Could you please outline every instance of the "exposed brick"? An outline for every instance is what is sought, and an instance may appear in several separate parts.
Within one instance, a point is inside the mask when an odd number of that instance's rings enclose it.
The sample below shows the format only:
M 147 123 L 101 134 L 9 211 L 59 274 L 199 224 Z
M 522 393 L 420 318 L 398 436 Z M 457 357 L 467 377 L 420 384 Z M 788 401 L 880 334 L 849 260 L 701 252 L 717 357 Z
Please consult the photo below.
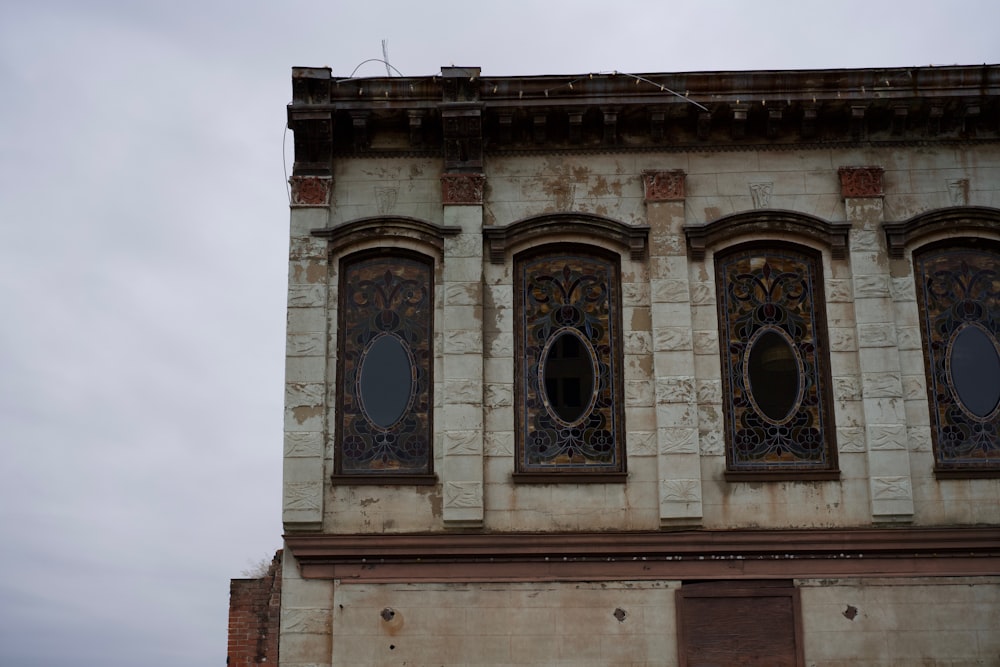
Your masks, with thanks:
M 276 665 L 278 661 L 278 636 L 280 612 L 282 551 L 278 550 L 265 575 L 255 579 L 231 579 L 229 608 L 227 665 L 231 667 L 248 667 L 260 665 Z

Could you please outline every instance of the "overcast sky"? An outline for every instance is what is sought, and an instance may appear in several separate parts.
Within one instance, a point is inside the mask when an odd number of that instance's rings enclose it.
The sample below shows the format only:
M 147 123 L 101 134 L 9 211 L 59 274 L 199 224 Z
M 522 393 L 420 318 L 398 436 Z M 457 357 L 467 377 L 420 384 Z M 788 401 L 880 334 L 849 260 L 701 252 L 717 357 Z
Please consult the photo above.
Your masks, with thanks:
M 0 666 L 73 666 L 218 667 L 225 663 L 229 579 L 280 548 L 280 492 L 284 314 L 288 215 L 282 145 L 292 66 L 328 66 L 345 78 L 365 59 L 382 57 L 381 40 L 388 39 L 389 61 L 405 75 L 432 75 L 443 65 L 482 66 L 483 76 L 705 70 L 907 66 L 1000 63 L 1000 2 L 986 1 L 646 2 L 577 0 L 286 2 L 190 0 L 7 0 L 0 5 Z M 367 63 L 356 76 L 386 75 L 381 63 Z

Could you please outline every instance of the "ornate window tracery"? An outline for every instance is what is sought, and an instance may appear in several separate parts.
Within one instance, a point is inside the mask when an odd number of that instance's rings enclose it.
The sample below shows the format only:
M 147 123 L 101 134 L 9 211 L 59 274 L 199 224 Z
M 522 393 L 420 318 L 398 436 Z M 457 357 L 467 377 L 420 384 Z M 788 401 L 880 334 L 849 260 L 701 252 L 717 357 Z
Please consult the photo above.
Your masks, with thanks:
M 433 265 L 430 258 L 398 251 L 389 253 L 360 253 L 344 258 L 340 268 L 338 386 L 335 476 L 377 477 L 390 476 L 396 481 L 423 476 L 432 479 L 432 376 Z
M 822 277 L 818 254 L 803 247 L 773 246 L 739 247 L 716 257 L 726 440 L 727 474 L 816 473 L 819 479 L 836 475 L 836 454 L 830 405 L 825 324 L 822 309 Z
M 517 470 L 519 481 L 532 481 L 531 475 L 556 473 L 566 479 L 568 474 L 596 475 L 602 473 L 623 474 L 625 470 L 621 401 L 619 256 L 579 246 L 557 246 L 518 256 L 515 263 L 518 323 L 516 392 L 518 409 Z
M 930 411 L 937 472 L 945 475 L 949 473 L 1000 472 L 1000 288 L 1000 250 L 993 244 L 976 246 L 953 244 L 935 246 L 914 254 L 914 262 Z

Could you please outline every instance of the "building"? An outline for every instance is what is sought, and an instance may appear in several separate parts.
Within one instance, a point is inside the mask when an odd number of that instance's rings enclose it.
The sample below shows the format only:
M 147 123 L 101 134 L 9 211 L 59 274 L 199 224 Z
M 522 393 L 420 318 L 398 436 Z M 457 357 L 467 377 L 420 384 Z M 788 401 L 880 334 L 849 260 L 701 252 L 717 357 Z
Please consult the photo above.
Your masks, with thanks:
M 474 67 L 450 67 L 427 77 L 342 79 L 323 68 L 294 68 L 288 118 L 296 143 L 291 196 L 283 514 L 286 533 L 281 590 L 280 665 L 327 665 L 1000 665 L 1000 65 L 882 69 L 493 77 Z

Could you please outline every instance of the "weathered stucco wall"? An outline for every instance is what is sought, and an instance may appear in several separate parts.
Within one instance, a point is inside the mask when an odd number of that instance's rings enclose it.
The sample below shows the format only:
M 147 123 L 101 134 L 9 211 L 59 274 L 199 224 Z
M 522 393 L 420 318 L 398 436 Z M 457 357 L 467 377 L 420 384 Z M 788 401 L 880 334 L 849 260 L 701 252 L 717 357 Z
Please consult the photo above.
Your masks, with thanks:
M 467 233 L 445 240 L 445 258 L 438 256 L 435 329 L 435 468 L 442 480 L 482 480 L 482 527 L 502 531 L 643 530 L 671 521 L 715 528 L 863 526 L 873 522 L 872 466 L 879 466 L 880 445 L 871 438 L 887 438 L 907 449 L 885 477 L 910 477 L 903 504 L 882 513 L 922 525 L 990 522 L 1000 495 L 998 480 L 938 480 L 933 477 L 927 400 L 910 258 L 889 262 L 879 223 L 953 205 L 1000 206 L 1000 148 L 937 148 L 902 151 L 879 149 L 518 157 L 493 157 L 488 161 L 484 206 L 441 206 L 439 174 L 433 160 L 361 159 L 337 160 L 330 209 L 293 209 L 289 305 L 289 400 L 286 516 L 311 515 L 327 530 L 346 532 L 402 532 L 442 530 L 445 501 L 443 487 L 358 487 L 322 484 L 332 470 L 330 427 L 335 418 L 337 267 L 340 255 L 384 243 L 371 237 L 328 259 L 322 240 L 309 237 L 309 230 L 369 216 L 402 215 L 465 227 Z M 648 258 L 637 261 L 622 253 L 625 412 L 629 481 L 625 484 L 513 485 L 510 480 L 513 463 L 513 282 L 510 259 L 521 247 L 509 248 L 506 265 L 495 265 L 482 256 L 480 225 L 505 225 L 530 216 L 560 211 L 592 212 L 631 224 L 651 224 Z M 723 479 L 722 404 L 713 254 L 729 245 L 774 235 L 736 237 L 709 249 L 704 260 L 688 259 L 681 225 L 707 222 L 731 213 L 756 209 L 785 209 L 852 224 L 850 257 L 833 260 L 828 249 L 810 239 L 793 239 L 821 250 L 841 479 L 827 482 L 728 482 Z M 844 198 L 837 171 L 842 165 L 882 165 L 884 198 Z M 641 172 L 683 170 L 687 176 L 683 202 L 644 202 Z M 865 398 L 865 369 L 885 371 L 901 390 L 880 400 Z M 482 353 L 446 354 L 445 331 L 457 329 L 480 337 Z M 662 485 L 671 480 L 696 480 L 701 489 L 684 503 L 667 506 Z M 675 401 L 658 394 L 664 384 L 683 378 L 693 395 Z M 459 391 L 472 392 L 462 406 L 444 405 L 443 396 Z M 427 251 L 417 240 L 398 245 Z M 886 334 L 891 343 L 863 339 Z
M 650 79 L 535 77 L 483 81 L 478 68 L 444 68 L 441 77 L 379 79 L 360 87 L 338 85 L 326 68 L 295 68 L 289 116 L 297 147 L 292 179 L 283 503 L 285 531 L 280 645 L 281 665 L 676 665 L 688 597 L 758 587 L 794 604 L 803 659 L 808 667 L 976 666 L 1000 662 L 1000 541 L 997 537 L 1000 480 L 993 471 L 936 471 L 912 249 L 956 235 L 1000 240 L 1000 156 L 996 99 L 1000 70 L 986 66 L 883 71 L 862 70 L 661 75 L 693 96 L 679 101 Z M 582 484 L 516 472 L 517 253 L 550 243 L 589 244 L 620 258 L 622 409 L 627 477 L 616 470 Z M 819 365 L 827 364 L 838 470 L 750 472 L 726 469 L 723 362 L 716 268 L 728 248 L 757 242 L 794 242 L 819 258 L 827 348 Z M 434 259 L 433 370 L 433 473 L 411 477 L 334 475 L 336 462 L 339 267 L 343 257 L 382 246 L 418 252 Z M 983 214 L 956 234 L 948 216 L 917 218 L 915 237 L 890 256 L 886 224 L 948 210 Z
M 904 667 L 912 665 L 989 665 L 1000 660 L 1000 595 L 1000 578 L 979 578 L 806 580 L 796 582 L 801 592 L 806 664 L 818 667 Z
M 603 583 L 409 584 L 364 584 L 316 582 L 298 598 L 303 608 L 285 609 L 286 627 L 282 635 L 281 656 L 284 665 L 329 664 L 361 667 L 404 664 L 449 665 L 570 665 L 584 667 L 623 664 L 663 667 L 678 664 L 675 597 L 681 581 L 622 581 Z M 854 579 L 799 580 L 804 663 L 816 667 L 909 667 L 913 665 L 960 667 L 993 664 L 1000 656 L 1000 580 L 993 578 Z

